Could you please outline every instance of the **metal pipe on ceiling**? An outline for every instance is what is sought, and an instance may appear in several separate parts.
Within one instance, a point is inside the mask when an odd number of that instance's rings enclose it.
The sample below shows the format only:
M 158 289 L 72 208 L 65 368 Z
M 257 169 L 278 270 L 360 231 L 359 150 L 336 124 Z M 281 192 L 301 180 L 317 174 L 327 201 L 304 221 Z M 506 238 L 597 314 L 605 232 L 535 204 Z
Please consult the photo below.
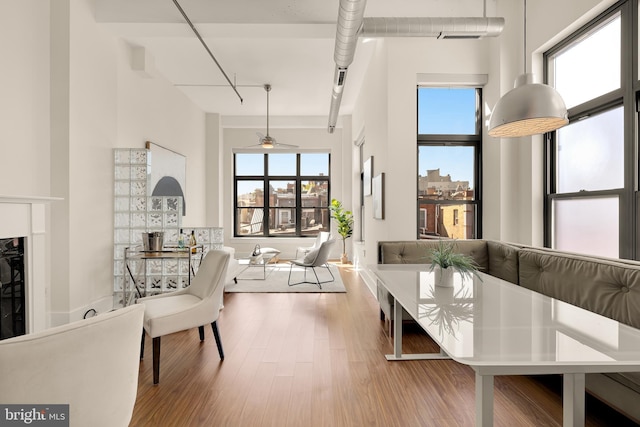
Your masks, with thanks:
M 173 2 L 183 17 L 205 49 L 206 51 L 217 66 L 231 87 L 240 99 L 241 104 L 243 103 L 243 99 L 237 89 L 235 84 L 231 82 L 230 78 L 228 76 L 200 34 L 194 25 L 178 2 L 177 0 L 173 0 Z
M 353 60 L 359 35 L 370 37 L 435 37 L 439 39 L 475 39 L 485 37 L 495 37 L 501 34 L 505 23 L 504 18 L 495 17 L 487 18 L 464 17 L 442 18 L 363 18 L 366 0 L 340 0 L 334 56 L 335 68 L 328 123 L 328 132 L 333 133 L 336 125 L 348 68 Z
M 334 54 L 335 68 L 329 116 L 329 133 L 333 133 L 336 124 L 342 96 L 342 90 L 346 80 L 347 69 L 353 60 L 358 37 L 358 32 L 362 24 L 364 11 L 366 4 L 366 0 L 340 0 Z

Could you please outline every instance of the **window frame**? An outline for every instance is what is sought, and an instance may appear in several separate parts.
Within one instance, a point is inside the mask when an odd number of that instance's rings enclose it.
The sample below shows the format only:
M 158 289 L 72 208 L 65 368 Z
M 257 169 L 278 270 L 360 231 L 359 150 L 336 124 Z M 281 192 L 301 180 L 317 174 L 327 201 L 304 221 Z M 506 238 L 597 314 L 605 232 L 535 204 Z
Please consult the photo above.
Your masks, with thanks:
M 640 198 L 638 191 L 638 110 L 637 102 L 640 98 L 640 87 L 638 77 L 638 0 L 623 0 L 612 6 L 543 54 L 544 78 L 545 83 L 553 85 L 551 77 L 554 56 L 561 53 L 604 25 L 619 13 L 621 21 L 620 87 L 612 91 L 568 109 L 569 125 L 585 118 L 622 106 L 623 110 L 623 128 L 624 184 L 622 188 L 599 190 L 582 190 L 575 192 L 558 193 L 557 176 L 557 155 L 558 131 L 547 133 L 544 138 L 544 187 L 545 195 L 543 203 L 544 215 L 544 247 L 553 248 L 555 243 L 553 206 L 555 201 L 573 199 L 591 199 L 614 196 L 619 199 L 619 258 L 639 259 L 637 251 L 640 238 L 637 234 L 638 227 L 636 223 L 639 210 Z
M 330 231 L 330 215 L 329 206 L 331 202 L 331 153 L 327 151 L 301 151 L 279 150 L 272 154 L 296 154 L 296 175 L 269 175 L 269 152 L 259 151 L 260 152 L 238 151 L 233 151 L 233 234 L 234 238 L 281 238 L 304 237 L 314 237 L 321 231 Z M 262 225 L 263 234 L 239 234 L 238 210 L 247 206 L 238 206 L 238 183 L 244 181 L 262 181 L 264 198 Z M 269 194 L 270 183 L 275 181 L 293 181 L 295 185 L 295 206 L 290 208 L 295 211 L 295 234 L 273 234 L 269 226 L 272 209 L 276 212 L 283 207 L 271 206 Z M 319 206 L 315 207 L 303 206 L 302 199 L 302 185 L 303 181 L 326 181 L 327 189 L 326 206 Z M 327 154 L 328 175 L 301 175 L 301 156 L 310 153 L 318 153 Z M 236 171 L 238 154 L 262 154 L 264 175 L 237 175 Z M 305 232 L 302 228 L 303 210 L 313 208 L 326 210 L 327 223 L 315 232 Z
M 416 170 L 420 172 L 419 156 L 420 148 L 424 146 L 443 146 L 448 147 L 459 146 L 474 147 L 474 200 L 463 200 L 464 204 L 474 205 L 474 239 L 482 239 L 482 145 L 483 141 L 482 110 L 482 88 L 478 85 L 469 86 L 461 85 L 448 85 L 452 88 L 471 89 L 476 90 L 476 113 L 475 134 L 418 134 L 418 124 L 420 113 L 419 92 L 420 88 L 439 88 L 443 85 L 418 84 L 416 91 L 416 99 L 417 103 L 416 114 L 417 118 L 416 129 L 417 138 L 416 153 Z M 428 200 L 420 199 L 419 190 L 419 173 L 416 177 L 416 229 L 417 239 L 421 239 L 420 224 L 422 206 L 426 204 L 439 205 L 461 205 L 461 200 Z M 424 218 L 428 216 L 425 211 Z

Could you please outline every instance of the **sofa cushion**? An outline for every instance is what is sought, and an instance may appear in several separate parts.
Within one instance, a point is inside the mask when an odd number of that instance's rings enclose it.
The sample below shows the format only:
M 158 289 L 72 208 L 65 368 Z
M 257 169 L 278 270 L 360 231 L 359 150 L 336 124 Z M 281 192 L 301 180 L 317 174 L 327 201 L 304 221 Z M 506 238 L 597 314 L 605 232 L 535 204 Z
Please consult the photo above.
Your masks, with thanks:
M 416 241 L 382 241 L 378 243 L 379 251 L 379 264 L 432 264 L 431 251 L 437 248 L 443 242 L 439 240 L 418 240 Z M 478 264 L 481 271 L 487 271 L 489 258 L 487 250 L 486 242 L 482 240 L 456 240 L 452 241 L 455 246 L 455 252 L 469 255 Z
M 635 265 L 628 262 L 622 263 L 606 259 L 577 256 L 556 251 L 528 249 L 518 250 L 519 264 L 519 284 L 524 287 L 594 312 L 634 327 L 640 328 L 640 294 L 640 262 Z
M 428 252 L 420 241 L 398 241 L 394 242 L 379 242 L 379 263 L 384 264 L 426 264 L 431 262 Z
M 488 262 L 488 269 L 486 272 L 491 275 L 518 285 L 518 248 L 508 244 L 497 241 L 493 241 L 487 240 Z

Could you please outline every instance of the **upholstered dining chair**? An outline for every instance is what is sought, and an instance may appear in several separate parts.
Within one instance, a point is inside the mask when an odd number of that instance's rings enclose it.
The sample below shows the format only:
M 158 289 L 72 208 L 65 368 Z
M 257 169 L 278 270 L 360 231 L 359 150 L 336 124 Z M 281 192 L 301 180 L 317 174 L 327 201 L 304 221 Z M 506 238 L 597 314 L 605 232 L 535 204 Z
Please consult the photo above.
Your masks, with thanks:
M 217 325 L 217 321 L 221 307 L 225 281 L 229 260 L 229 252 L 218 250 L 212 250 L 207 253 L 189 287 L 173 292 L 138 299 L 138 303 L 143 304 L 145 308 L 140 359 L 144 357 L 144 344 L 145 334 L 149 334 L 153 342 L 153 384 L 159 384 L 160 352 L 161 336 L 197 327 L 199 328 L 200 341 L 204 341 L 204 325 L 211 324 L 220 359 L 224 361 L 224 353 Z
M 0 402 L 4 405 L 11 404 L 41 406 L 55 404 L 69 404 L 68 420 L 71 426 L 126 427 L 130 423 L 137 394 L 139 370 L 140 332 L 142 326 L 144 307 L 138 304 L 37 332 L 0 341 Z
M 288 285 L 291 286 L 297 285 L 305 283 L 316 284 L 321 290 L 323 283 L 331 282 L 335 280 L 330 268 L 326 265 L 329 257 L 331 248 L 335 241 L 333 238 L 322 243 L 319 247 L 308 252 L 303 259 L 290 260 L 290 270 L 288 280 Z M 304 267 L 304 279 L 301 281 L 293 283 L 291 281 L 291 276 L 294 266 Z M 331 280 L 320 281 L 315 268 L 317 267 L 327 267 L 326 270 L 331 274 Z M 315 277 L 315 281 L 307 281 L 307 271 L 310 267 Z
M 297 259 L 301 256 L 305 256 L 311 251 L 320 247 L 321 244 L 326 241 L 330 239 L 330 232 L 322 232 L 321 230 L 318 234 L 312 246 L 302 247 L 297 247 L 296 252 L 295 258 Z

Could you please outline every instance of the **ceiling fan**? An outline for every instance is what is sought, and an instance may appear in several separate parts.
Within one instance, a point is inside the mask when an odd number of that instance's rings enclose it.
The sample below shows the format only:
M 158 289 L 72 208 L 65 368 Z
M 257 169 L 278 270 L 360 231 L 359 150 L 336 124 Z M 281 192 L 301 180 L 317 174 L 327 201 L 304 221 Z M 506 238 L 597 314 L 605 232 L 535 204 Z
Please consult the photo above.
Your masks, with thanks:
M 267 93 L 267 119 L 266 136 L 259 132 L 257 132 L 259 143 L 256 145 L 266 149 L 273 148 L 277 146 L 296 147 L 298 146 L 294 145 L 281 143 L 278 143 L 275 138 L 271 137 L 269 134 L 269 93 L 271 89 L 271 84 L 265 84 L 264 88 Z

